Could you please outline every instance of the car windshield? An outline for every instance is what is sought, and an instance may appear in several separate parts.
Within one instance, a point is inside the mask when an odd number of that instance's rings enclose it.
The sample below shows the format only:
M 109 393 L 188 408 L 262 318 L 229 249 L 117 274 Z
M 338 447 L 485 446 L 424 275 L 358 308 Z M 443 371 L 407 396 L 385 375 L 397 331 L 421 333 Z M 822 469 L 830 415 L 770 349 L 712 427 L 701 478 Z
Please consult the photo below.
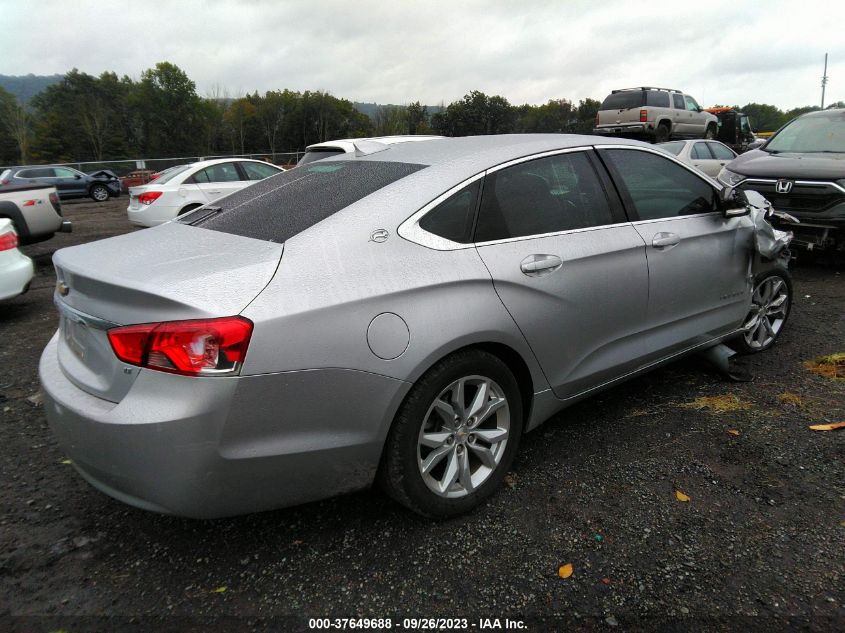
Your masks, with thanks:
M 297 166 L 302 166 L 317 161 L 343 154 L 344 152 L 341 150 L 333 148 L 317 148 L 306 151 L 297 164 Z
M 774 136 L 764 148 L 767 152 L 791 152 L 812 153 L 816 152 L 845 153 L 845 111 L 840 110 L 835 112 L 816 114 L 795 119 Z
M 282 242 L 382 188 L 425 167 L 425 165 L 394 162 L 366 161 L 322 161 L 315 164 L 289 170 L 257 182 L 218 201 L 216 214 L 205 207 L 181 217 L 182 223 L 242 236 L 276 242 Z
M 152 182 L 156 184 L 164 184 L 170 181 L 187 170 L 192 165 L 184 165 L 171 168 L 164 174 Z
M 609 95 L 602 103 L 600 110 L 619 110 L 640 107 L 644 105 L 644 91 L 621 91 Z
M 684 141 L 674 141 L 672 142 L 660 143 L 656 145 L 661 149 L 670 153 L 677 156 L 684 147 Z

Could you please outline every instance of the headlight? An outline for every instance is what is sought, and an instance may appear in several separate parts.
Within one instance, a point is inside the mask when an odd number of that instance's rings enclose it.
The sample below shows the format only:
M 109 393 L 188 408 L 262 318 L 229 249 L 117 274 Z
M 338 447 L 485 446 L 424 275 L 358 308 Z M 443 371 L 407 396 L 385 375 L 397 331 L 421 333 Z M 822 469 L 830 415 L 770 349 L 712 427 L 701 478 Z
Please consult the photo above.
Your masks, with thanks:
M 734 173 L 723 167 L 716 178 L 723 184 L 729 186 L 735 186 L 737 185 L 746 179 L 746 177 L 740 174 Z

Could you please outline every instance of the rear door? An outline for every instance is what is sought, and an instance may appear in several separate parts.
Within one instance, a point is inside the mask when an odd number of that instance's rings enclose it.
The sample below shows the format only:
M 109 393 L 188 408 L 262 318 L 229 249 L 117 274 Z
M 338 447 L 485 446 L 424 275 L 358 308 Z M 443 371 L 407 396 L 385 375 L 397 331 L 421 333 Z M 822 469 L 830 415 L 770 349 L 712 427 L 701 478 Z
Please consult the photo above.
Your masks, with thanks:
M 567 398 L 632 370 L 644 352 L 641 335 L 647 311 L 648 277 L 643 239 L 626 219 L 591 149 L 576 149 L 519 161 L 490 172 L 485 176 L 475 235 L 477 249 L 492 277 L 496 291 L 534 351 L 557 397 Z
M 690 133 L 689 118 L 689 113 L 686 109 L 686 105 L 682 93 L 673 92 L 672 95 L 672 108 L 673 131 L 677 135 L 685 135 Z
M 739 326 L 748 309 L 750 298 L 748 277 L 751 248 L 751 223 L 746 217 L 726 218 L 720 210 L 717 187 L 705 178 L 657 151 L 635 148 L 599 149 L 616 183 L 634 227 L 645 242 L 649 273 L 649 296 L 646 328 L 651 356 L 659 358 L 721 335 Z
M 240 172 L 234 162 L 228 162 L 211 165 L 193 175 L 192 180 L 210 203 L 242 188 L 248 184 L 242 177 Z
M 713 141 L 706 141 L 707 145 L 714 157 L 714 165 L 715 173 L 706 172 L 715 178 L 720 170 L 728 163 L 736 158 L 737 154 L 733 150 L 721 143 Z

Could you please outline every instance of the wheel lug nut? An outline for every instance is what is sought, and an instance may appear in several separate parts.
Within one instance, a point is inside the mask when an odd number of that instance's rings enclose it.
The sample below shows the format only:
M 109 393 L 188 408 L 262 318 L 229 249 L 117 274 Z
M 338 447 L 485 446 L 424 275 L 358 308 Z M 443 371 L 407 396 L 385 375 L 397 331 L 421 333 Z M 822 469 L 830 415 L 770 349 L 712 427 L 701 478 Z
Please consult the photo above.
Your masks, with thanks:
M 463 447 L 462 445 L 458 445 L 457 450 L 457 451 L 460 455 L 463 451 Z
M 454 443 L 454 437 L 453 435 L 449 435 L 447 438 L 447 444 L 451 445 L 452 444 Z
M 468 438 L 468 442 L 470 443 L 474 443 L 476 440 L 476 438 L 474 434 L 470 434 Z

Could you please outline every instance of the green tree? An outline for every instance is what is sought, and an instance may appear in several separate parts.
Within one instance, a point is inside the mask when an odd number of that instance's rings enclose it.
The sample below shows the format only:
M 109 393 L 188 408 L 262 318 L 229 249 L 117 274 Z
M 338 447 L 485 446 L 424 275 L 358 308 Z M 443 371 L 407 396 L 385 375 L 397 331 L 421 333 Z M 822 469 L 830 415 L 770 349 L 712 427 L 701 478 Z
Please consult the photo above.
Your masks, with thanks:
M 517 110 L 511 106 L 505 97 L 498 96 L 489 96 L 479 91 L 473 91 L 464 96 L 462 100 L 451 103 L 445 110 L 432 116 L 432 127 L 440 134 L 448 136 L 458 136 L 500 134 L 512 132 L 517 118 Z
M 739 109 L 751 118 L 753 130 L 771 132 L 775 131 L 787 122 L 787 116 L 780 109 L 775 106 L 767 104 L 749 103 Z
M 0 86 L 0 164 L 8 164 L 18 162 L 26 162 L 21 155 L 20 147 L 13 122 L 18 110 L 21 106 L 13 95 Z
M 194 153 L 203 148 L 205 137 L 203 128 L 204 114 L 200 99 L 195 91 L 195 83 L 177 66 L 168 62 L 159 62 L 154 68 L 143 71 L 138 85 L 132 96 L 132 108 L 139 120 L 142 132 L 141 149 L 146 155 L 167 156 L 177 156 Z

